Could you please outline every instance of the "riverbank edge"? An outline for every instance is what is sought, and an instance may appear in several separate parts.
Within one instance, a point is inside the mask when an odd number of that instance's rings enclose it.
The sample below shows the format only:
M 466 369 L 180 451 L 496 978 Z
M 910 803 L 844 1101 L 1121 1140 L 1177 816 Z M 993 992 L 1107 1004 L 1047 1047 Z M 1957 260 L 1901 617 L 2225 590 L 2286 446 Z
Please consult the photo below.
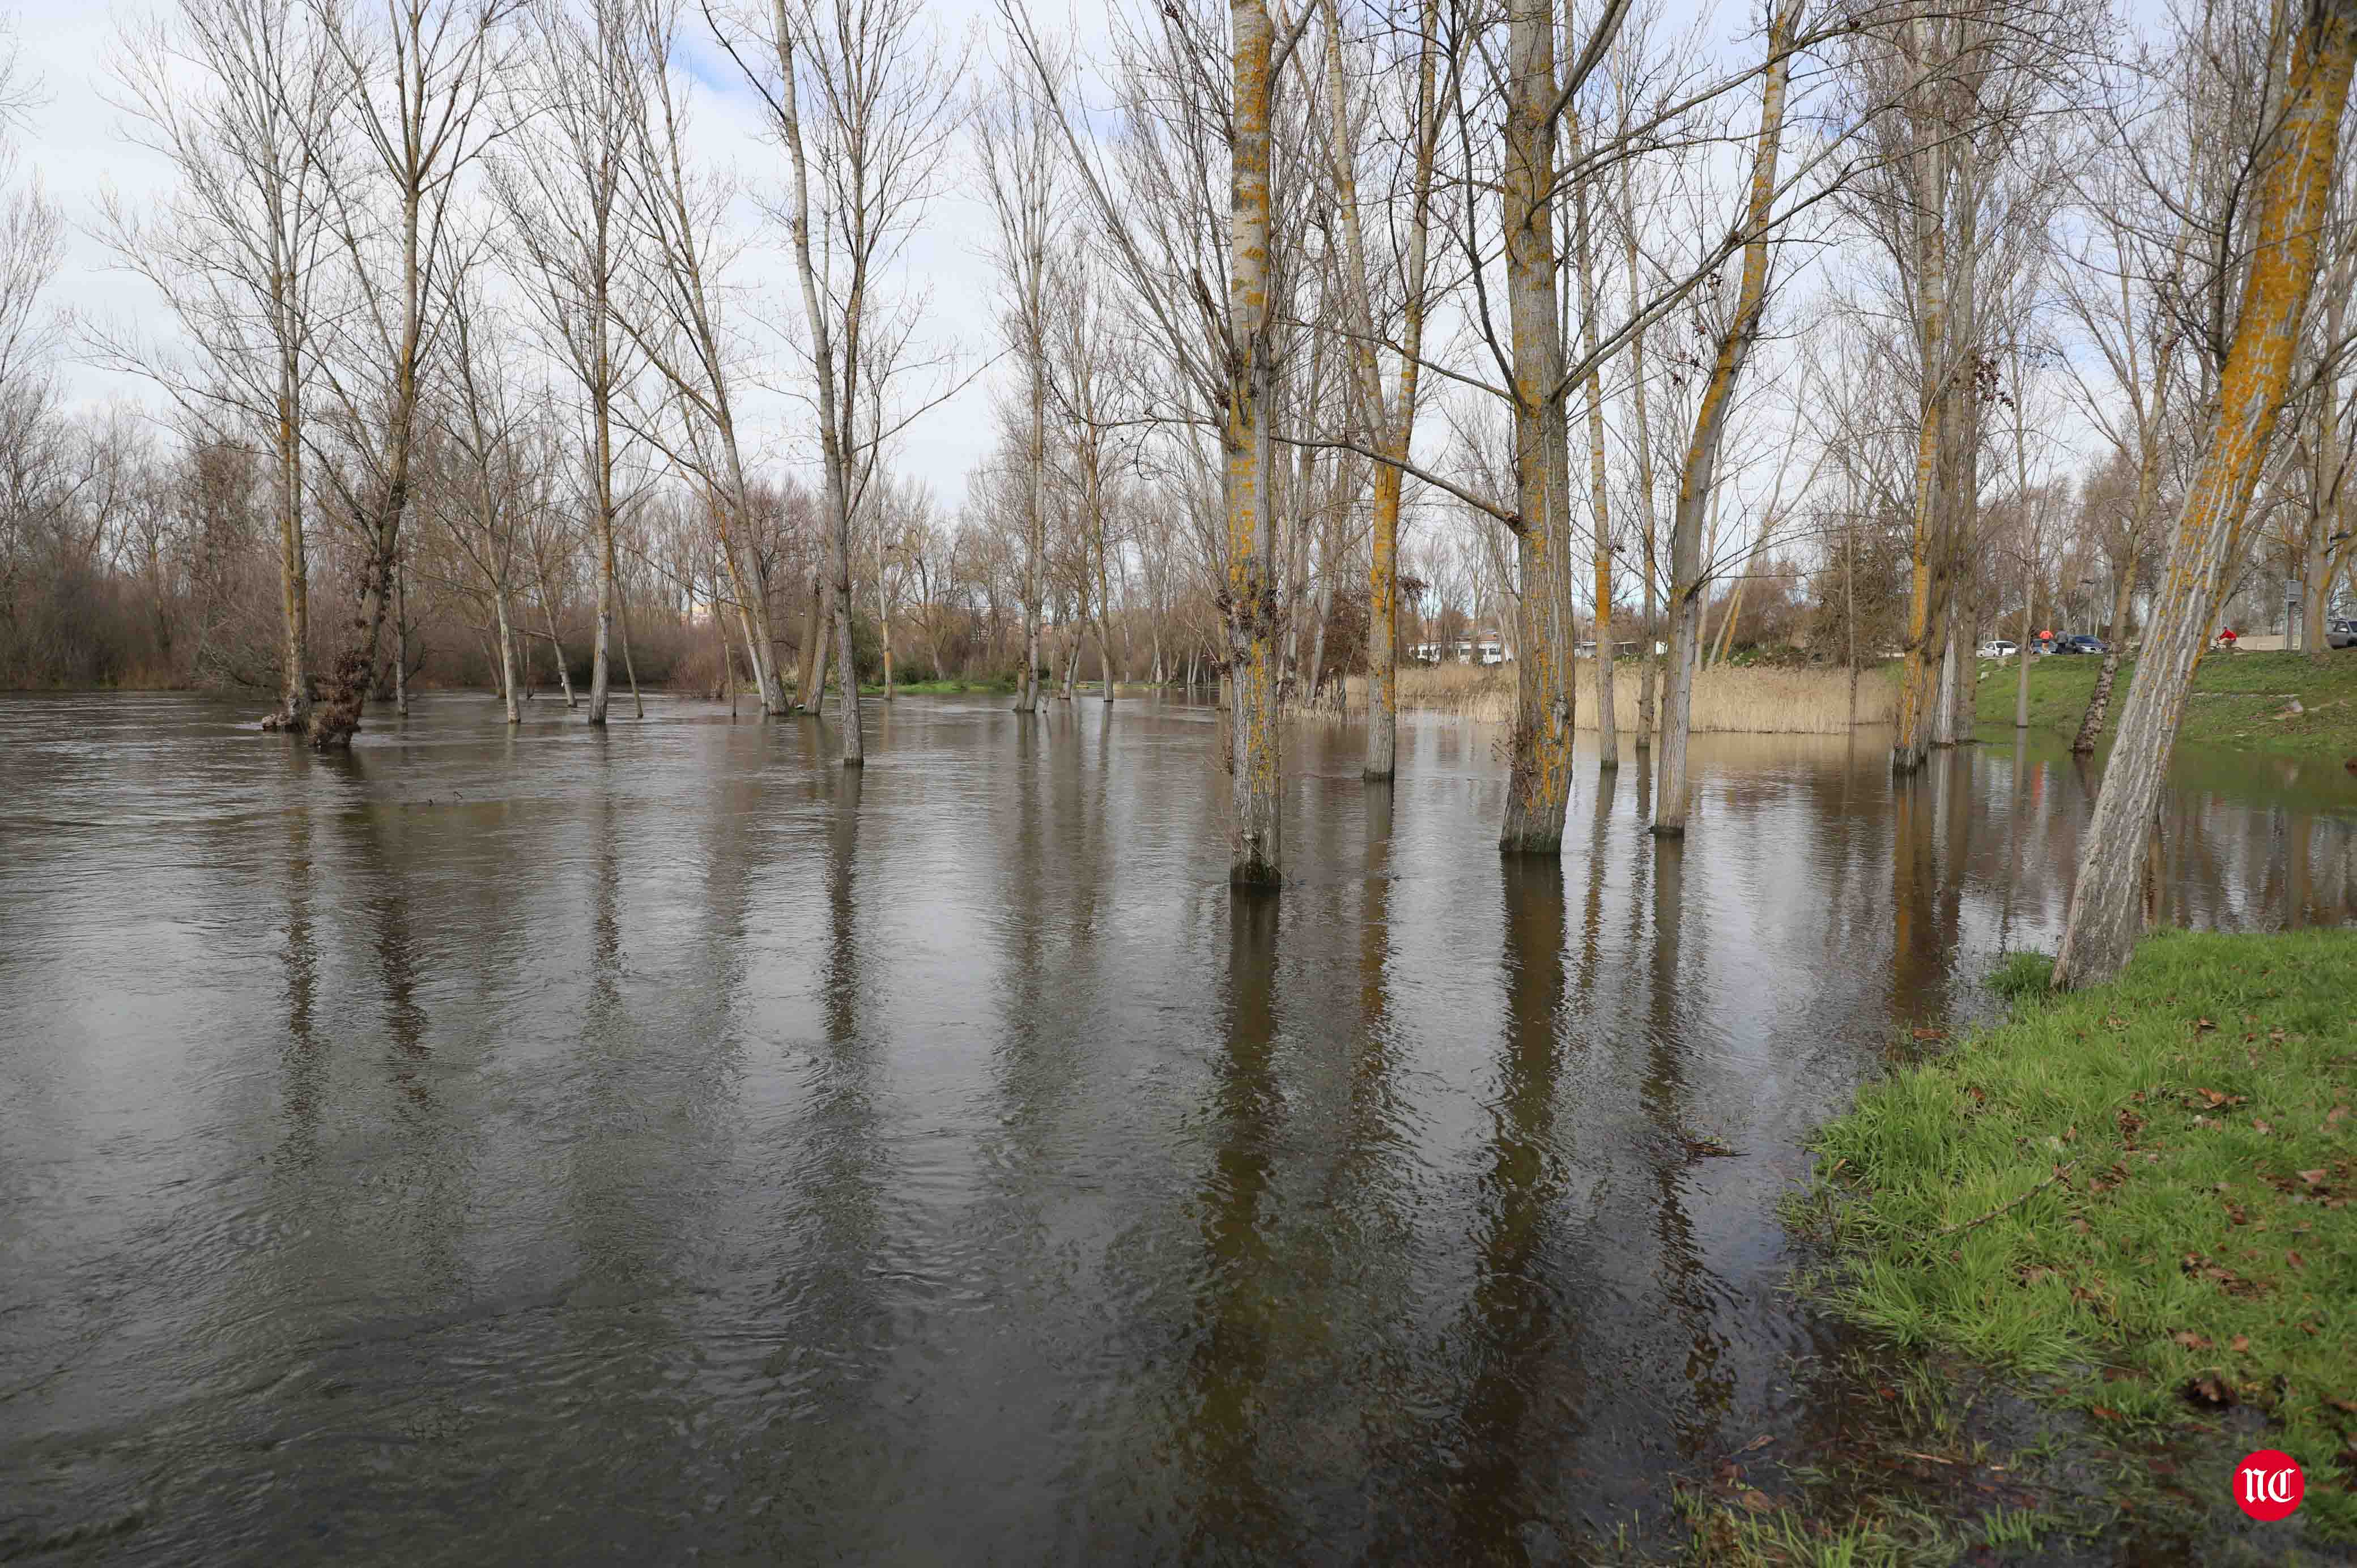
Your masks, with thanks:
M 1727 662 L 1697 672 L 1690 723 L 1695 734 L 1840 735 L 1889 727 L 1897 715 L 1899 667 L 1891 664 L 1860 669 L 1853 703 L 1851 676 L 1846 667 Z M 1511 723 L 1516 704 L 1516 674 L 1512 666 L 1451 664 L 1405 666 L 1399 672 L 1398 699 L 1400 714 L 1432 715 L 1476 725 L 1499 725 Z M 1287 704 L 1287 716 L 1330 721 L 1361 720 L 1367 713 L 1366 677 L 1352 674 L 1342 682 L 1342 700 Z M 1616 723 L 1624 739 L 1634 732 L 1644 662 L 1632 657 L 1614 660 Z M 1574 660 L 1575 728 L 1593 734 L 1597 720 L 1595 664 L 1591 658 Z
M 2046 990 L 2049 958 L 2018 954 L 1992 978 L 2011 1015 L 1955 1040 L 1909 1040 L 1897 1065 L 1811 1139 L 1817 1174 L 1788 1207 L 1788 1220 L 1823 1243 L 1826 1261 L 1797 1282 L 1803 1296 L 1890 1344 L 1905 1378 L 2002 1386 L 2070 1430 L 2010 1466 L 1971 1455 L 1988 1470 L 2029 1476 L 2065 1441 L 2134 1507 L 2180 1512 L 2214 1549 L 2256 1547 L 2228 1491 L 2234 1459 L 2259 1447 L 2288 1451 L 2307 1471 L 2307 1498 L 2289 1525 L 2268 1530 L 2262 1561 L 2340 1560 L 2357 1537 L 2357 929 L 2324 929 L 2274 934 L 2154 932 L 2115 984 L 2060 995 Z M 1705 1501 L 1695 1513 L 1696 1533 L 1756 1543 L 1764 1525 Z M 1727 1561 L 1781 1561 L 1775 1552 L 1745 1550 Z
M 2298 651 L 2212 651 L 2201 661 L 2177 743 L 2183 746 L 2301 757 L 2357 759 L 2357 650 L 2336 650 L 2322 663 Z M 2054 656 L 2031 660 L 2029 729 L 2075 738 L 2103 661 L 2087 656 Z M 1977 661 L 1975 725 L 1985 740 L 2010 736 L 2014 731 L 2018 671 L 2012 660 Z M 2125 656 L 2118 666 L 2102 738 L 2108 742 L 2124 710 L 2136 661 Z

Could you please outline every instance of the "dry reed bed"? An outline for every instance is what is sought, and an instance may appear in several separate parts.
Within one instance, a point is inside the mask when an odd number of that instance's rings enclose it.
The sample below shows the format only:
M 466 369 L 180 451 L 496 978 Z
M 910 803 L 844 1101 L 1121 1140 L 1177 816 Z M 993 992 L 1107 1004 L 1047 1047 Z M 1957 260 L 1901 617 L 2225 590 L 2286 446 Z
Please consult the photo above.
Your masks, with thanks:
M 1697 674 L 1691 726 L 1695 733 L 1844 734 L 1851 727 L 1849 675 L 1846 670 L 1753 668 L 1711 668 Z M 1475 724 L 1509 723 L 1514 705 L 1514 679 L 1512 668 L 1446 664 L 1404 667 L 1400 673 L 1401 711 L 1437 713 Z M 1865 671 L 1857 679 L 1856 725 L 1880 725 L 1896 722 L 1897 683 L 1876 671 Z M 1616 717 L 1624 729 L 1635 725 L 1640 676 L 1637 665 L 1623 662 L 1615 669 Z M 1596 718 L 1594 662 L 1577 662 L 1578 700 L 1576 722 L 1580 730 L 1593 729 Z M 1347 683 L 1345 717 L 1364 714 L 1365 681 L 1353 677 Z

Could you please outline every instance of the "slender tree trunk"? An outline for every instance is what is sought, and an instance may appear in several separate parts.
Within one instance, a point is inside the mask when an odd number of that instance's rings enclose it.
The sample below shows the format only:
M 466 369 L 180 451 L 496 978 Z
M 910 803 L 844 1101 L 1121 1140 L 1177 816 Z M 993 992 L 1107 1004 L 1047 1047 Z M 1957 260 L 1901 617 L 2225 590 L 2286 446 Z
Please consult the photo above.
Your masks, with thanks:
M 1348 118 L 1338 6 L 1327 0 L 1328 84 L 1341 210 L 1350 264 L 1349 295 L 1361 341 L 1354 356 L 1370 435 L 1383 445 L 1372 476 L 1368 663 L 1368 730 L 1362 778 L 1377 780 L 1392 779 L 1396 766 L 1398 600 L 1397 545 L 1404 477 L 1415 417 L 1427 290 L 1431 197 L 1439 116 L 1436 81 L 1438 30 L 1438 0 L 1426 0 L 1418 59 L 1415 156 L 1406 249 L 1402 351 L 1394 402 L 1386 406 L 1374 349 L 1375 332 L 1367 258 L 1356 189 L 1354 145 Z
M 610 498 L 610 437 L 602 400 L 593 397 L 597 432 L 596 452 L 597 536 L 594 544 L 597 556 L 597 600 L 589 707 L 587 723 L 602 726 L 607 721 L 609 703 L 609 645 L 613 622 L 616 571 Z
M 2135 577 L 2135 562 L 2132 554 L 2115 582 L 2111 630 L 2098 679 L 2071 750 L 2077 755 L 2092 755 L 2104 727 L 2125 640 L 2125 628 L 2131 607 Z M 2132 537 L 2140 537 L 2145 516 L 2141 499 Z M 2148 465 L 2146 472 L 2157 478 L 2157 468 Z M 2146 482 L 2140 482 L 2140 491 L 2147 487 Z
M 1639 510 L 1638 522 L 1642 531 L 1644 617 L 1639 675 L 1639 725 L 1635 743 L 1641 749 L 1650 748 L 1656 725 L 1656 591 L 1660 575 L 1656 553 L 1655 483 L 1649 425 L 1643 335 L 1641 331 L 1630 339 Z M 1632 317 L 1640 312 L 1641 297 L 1639 248 L 1631 188 L 1631 160 L 1623 160 L 1621 192 L 1627 282 Z
M 506 722 L 511 725 L 520 725 L 522 716 L 518 690 L 518 674 L 514 651 L 514 636 L 510 611 L 507 587 L 502 584 L 495 590 L 494 598 L 499 643 L 500 666 L 499 671 L 503 693 Z
M 570 682 L 568 664 L 557 632 L 549 589 L 545 563 L 535 548 L 534 558 L 540 589 L 540 599 L 549 644 L 566 706 L 569 710 L 578 704 Z
M 2033 542 L 2030 562 L 2026 565 L 2024 585 L 2025 600 L 2021 638 L 2017 647 L 2017 683 L 2015 725 L 2018 731 L 2029 727 L 2030 637 L 2031 608 L 2035 595 L 2036 571 L 2036 547 Z
M 1108 550 L 1103 521 L 1100 513 L 1097 542 L 1098 613 L 1097 627 L 1100 645 L 1102 697 L 1103 703 L 1110 707 L 1114 699 L 1114 676 L 1109 589 Z
M 1615 706 L 1615 653 L 1612 602 L 1614 575 L 1606 459 L 1602 387 L 1599 363 L 1586 379 L 1594 575 L 1595 671 L 1599 769 L 1616 769 L 1620 761 Z M 1593 259 L 1588 181 L 1582 177 L 1575 187 L 1575 245 L 1583 323 L 1583 344 L 1586 354 L 1595 356 L 1599 341 L 1599 307 Z M 1572 113 L 1573 156 L 1580 154 L 1576 108 Z
M 779 111 L 791 165 L 791 246 L 803 299 L 817 394 L 819 432 L 830 526 L 830 568 L 834 578 L 835 652 L 839 673 L 840 764 L 846 768 L 863 767 L 865 757 L 852 631 L 852 607 L 848 423 L 856 409 L 856 398 L 838 399 L 836 349 L 813 262 L 807 158 L 800 133 L 793 32 L 783 0 L 775 0 L 773 23 L 780 59 Z M 849 291 L 853 311 L 862 308 L 856 278 Z
M 1685 830 L 1688 804 L 1687 756 L 1705 579 L 1700 545 L 1705 513 L 1712 499 L 1718 459 L 1734 389 L 1759 333 L 1770 259 L 1769 235 L 1789 73 L 1788 43 L 1798 16 L 1798 0 L 1784 0 L 1770 23 L 1760 124 L 1755 152 L 1740 284 L 1734 311 L 1721 338 L 1713 371 L 1703 391 L 1681 481 L 1672 535 L 1670 684 L 1656 768 L 1657 796 L 1651 832 L 1659 836 L 1680 836 Z
M 304 536 L 298 368 L 291 352 L 282 352 L 278 385 L 276 476 L 282 621 L 280 706 L 268 726 L 302 734 L 309 729 L 313 699 L 308 664 L 307 571 Z
M 877 587 L 882 667 L 882 701 L 888 703 L 894 701 L 894 671 L 890 597 L 887 578 L 887 564 L 882 541 L 882 521 L 880 507 L 878 512 L 878 546 L 877 553 Z
M 1919 138 L 1915 220 L 1918 336 L 1921 378 L 1913 523 L 1910 540 L 1910 583 L 1904 671 L 1898 726 L 1891 760 L 1894 771 L 1910 772 L 1921 766 L 1929 747 L 1933 649 L 1938 646 L 1939 585 L 1934 582 L 1939 542 L 1942 421 L 1947 376 L 1945 185 L 1942 145 L 1929 138 Z M 1907 25 L 1910 42 L 1919 35 L 1921 23 L 1911 17 Z M 1936 58 L 1922 62 L 1927 78 L 1938 69 Z M 1928 105 L 1917 112 L 1918 120 L 1929 118 Z
M 2357 51 L 2357 0 L 2308 0 L 2291 51 L 2283 119 L 2262 166 L 2255 203 L 2257 231 L 2210 434 L 2180 509 L 2157 604 L 2087 832 L 2052 979 L 2057 989 L 2107 982 L 2126 963 L 2141 922 L 2138 875 L 2162 781 L 2224 569 L 2266 460 L 2289 385 L 2334 181 L 2340 128 Z
M 393 681 L 395 710 L 398 716 L 406 717 L 409 712 L 406 681 L 407 668 L 405 564 L 397 550 L 394 565 L 394 610 L 395 641 L 393 660 Z
M 623 659 L 634 704 L 635 717 L 643 719 L 644 713 L 642 697 L 636 678 L 630 641 L 630 617 L 626 596 L 622 590 L 618 574 L 614 585 L 614 603 L 619 621 Z

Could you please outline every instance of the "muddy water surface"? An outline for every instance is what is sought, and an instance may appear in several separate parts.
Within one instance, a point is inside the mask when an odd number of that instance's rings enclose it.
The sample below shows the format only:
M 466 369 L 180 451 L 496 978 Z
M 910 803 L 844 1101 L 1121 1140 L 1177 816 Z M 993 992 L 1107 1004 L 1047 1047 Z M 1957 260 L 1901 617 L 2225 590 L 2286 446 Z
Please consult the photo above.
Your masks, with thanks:
M 1502 866 L 1492 847 L 1504 785 L 1491 731 L 1411 722 L 1394 789 L 1361 785 L 1355 728 L 1289 732 L 1283 897 L 1232 903 L 1212 713 L 1178 703 L 1082 702 L 1026 725 L 982 697 L 875 704 L 865 778 L 832 768 L 815 722 L 762 725 L 671 700 L 598 736 L 546 703 L 515 734 L 479 696 L 434 696 L 331 760 L 241 728 L 249 709 L 198 697 L 0 698 L 0 1552 L 70 1563 L 1481 1561 L 1572 1557 L 1624 1521 L 1664 1532 L 1669 1477 L 1811 1420 L 1806 1372 L 1833 1337 L 1792 1305 L 1776 1201 L 1807 1169 L 1801 1144 L 1905 1027 L 1987 1010 L 1980 983 L 2003 949 L 2052 945 L 2093 783 L 2059 748 L 1969 747 L 1894 788 L 1878 741 L 1703 738 L 1692 835 L 1659 845 L 1643 832 L 1635 757 L 1601 788 L 1585 757 L 1561 866 Z M 2238 929 L 2357 918 L 2357 789 L 2337 770 L 2240 759 L 2183 759 L 2155 884 L 2169 918 Z

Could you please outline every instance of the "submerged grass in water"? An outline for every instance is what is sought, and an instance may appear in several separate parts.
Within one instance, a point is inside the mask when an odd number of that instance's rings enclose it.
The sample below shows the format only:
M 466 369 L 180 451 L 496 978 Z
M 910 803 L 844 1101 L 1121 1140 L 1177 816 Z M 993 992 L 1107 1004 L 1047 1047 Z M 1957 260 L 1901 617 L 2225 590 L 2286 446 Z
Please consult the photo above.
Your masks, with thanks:
M 2122 1434 L 2147 1435 L 2244 1405 L 2266 1418 L 2248 1445 L 2287 1450 L 2307 1471 L 2306 1528 L 2332 1541 L 2357 1541 L 2357 931 L 2326 929 L 2263 936 L 2160 932 L 2147 940 L 2116 984 L 2061 995 L 2045 991 L 2046 960 L 2024 955 L 1998 979 L 2015 999 L 2015 1018 L 1862 1091 L 1854 1111 L 1823 1129 L 1816 1145 L 1821 1183 L 1832 1188 L 1838 1262 L 1815 1283 L 1837 1310 L 1908 1345 L 1940 1345 L 1996 1365 Z

